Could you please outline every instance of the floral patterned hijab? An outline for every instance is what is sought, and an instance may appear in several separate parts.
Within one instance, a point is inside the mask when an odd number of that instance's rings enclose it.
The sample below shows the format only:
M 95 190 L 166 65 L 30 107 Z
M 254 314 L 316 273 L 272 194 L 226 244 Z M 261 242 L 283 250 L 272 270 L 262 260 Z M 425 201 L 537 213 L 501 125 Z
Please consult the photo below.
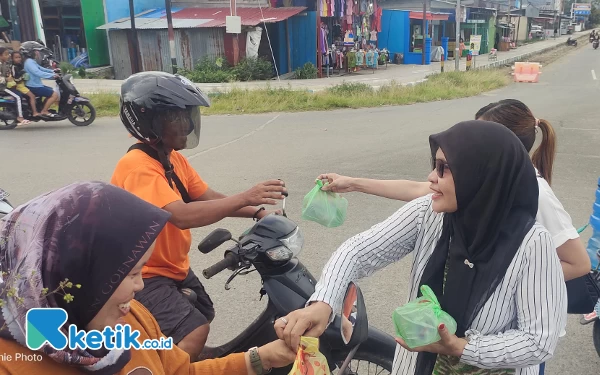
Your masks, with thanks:
M 150 247 L 170 217 L 169 213 L 158 208 L 117 187 L 99 182 L 84 182 L 70 185 L 38 197 L 16 209 L 0 221 L 0 269 L 2 276 L 0 283 L 0 337 L 13 340 L 25 346 L 26 313 L 29 309 L 54 307 L 66 309 L 69 321 L 62 327 L 65 335 L 70 324 L 76 325 L 80 330 L 84 330 L 128 274 Z M 98 354 L 79 349 L 70 350 L 68 346 L 62 350 L 57 350 L 46 344 L 38 349 L 58 362 L 80 367 L 84 371 L 100 375 L 113 374 L 120 371 L 131 358 L 128 350 L 113 350 Z

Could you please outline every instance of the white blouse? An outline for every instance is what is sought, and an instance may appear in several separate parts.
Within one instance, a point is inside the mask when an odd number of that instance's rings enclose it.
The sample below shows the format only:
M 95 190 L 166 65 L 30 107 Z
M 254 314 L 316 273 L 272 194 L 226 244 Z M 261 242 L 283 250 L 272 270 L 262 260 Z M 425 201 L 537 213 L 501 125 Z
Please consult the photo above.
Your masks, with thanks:
M 460 361 L 484 369 L 501 368 L 514 368 L 517 375 L 539 374 L 539 364 L 551 358 L 557 345 L 559 334 L 566 326 L 567 312 L 567 296 L 563 273 L 551 236 L 543 226 L 537 222 L 527 234 L 500 284 L 481 310 L 466 333 L 468 342 Z M 443 214 L 432 211 L 431 194 L 408 203 L 384 221 L 344 242 L 327 263 L 310 301 L 322 301 L 330 305 L 335 313 L 340 313 L 346 287 L 350 281 L 366 277 L 392 263 L 400 260 L 410 253 L 414 253 L 408 302 L 417 297 L 419 283 L 426 265 L 441 234 Z M 397 345 L 392 375 L 414 375 L 417 355 Z M 390 306 L 390 311 L 400 304 Z

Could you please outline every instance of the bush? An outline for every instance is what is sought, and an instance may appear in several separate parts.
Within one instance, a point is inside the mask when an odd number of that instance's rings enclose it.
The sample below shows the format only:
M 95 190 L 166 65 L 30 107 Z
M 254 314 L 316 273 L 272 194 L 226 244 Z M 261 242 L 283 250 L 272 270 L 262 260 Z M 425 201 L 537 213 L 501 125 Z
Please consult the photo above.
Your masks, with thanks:
M 236 67 L 231 67 L 224 58 L 220 57 L 216 59 L 206 58 L 200 60 L 192 71 L 182 69 L 180 73 L 194 82 L 201 83 L 216 83 L 238 81 L 246 81 L 270 79 L 273 75 L 273 66 L 271 62 L 260 58 L 243 58 Z
M 297 79 L 316 79 L 318 74 L 318 70 L 317 69 L 312 63 L 308 62 L 301 68 L 297 68 L 294 73 L 294 78 Z

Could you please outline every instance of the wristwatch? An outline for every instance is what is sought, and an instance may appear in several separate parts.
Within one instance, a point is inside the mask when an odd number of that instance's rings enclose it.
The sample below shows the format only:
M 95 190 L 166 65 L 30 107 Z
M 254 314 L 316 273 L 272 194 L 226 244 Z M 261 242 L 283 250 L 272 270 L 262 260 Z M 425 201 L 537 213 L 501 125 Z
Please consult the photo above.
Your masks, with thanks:
M 263 366 L 262 361 L 259 355 L 258 348 L 254 347 L 249 349 L 249 356 L 252 368 L 257 375 L 264 375 L 265 373 Z

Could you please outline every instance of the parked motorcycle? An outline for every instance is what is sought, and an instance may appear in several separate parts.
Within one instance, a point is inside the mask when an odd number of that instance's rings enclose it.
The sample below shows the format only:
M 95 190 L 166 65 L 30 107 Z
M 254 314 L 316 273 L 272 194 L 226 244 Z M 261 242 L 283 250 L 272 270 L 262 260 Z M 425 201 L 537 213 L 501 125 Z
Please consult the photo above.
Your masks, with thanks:
M 260 346 L 277 339 L 273 324 L 277 319 L 305 306 L 308 299 L 313 293 L 317 281 L 301 262 L 297 258 L 303 246 L 304 240 L 299 227 L 285 215 L 285 197 L 282 216 L 273 214 L 266 216 L 235 240 L 230 232 L 224 229 L 217 229 L 212 232 L 198 245 L 198 249 L 205 255 L 230 240 L 236 244 L 224 252 L 224 259 L 202 271 L 207 280 L 226 269 L 234 271 L 225 284 L 225 290 L 230 290 L 230 284 L 236 276 L 256 271 L 261 275 L 262 283 L 260 290 L 261 300 L 264 295 L 268 295 L 268 305 L 260 316 L 236 338 L 219 347 L 205 347 L 198 360 L 223 357 L 234 352 L 243 352 L 255 346 Z M 364 325 L 355 324 L 355 331 L 365 331 L 347 341 L 341 333 L 343 319 L 338 315 L 320 338 L 320 350 L 327 359 L 331 371 L 338 370 L 337 374 L 361 374 L 375 368 L 375 374 L 391 373 L 396 344 L 393 337 L 371 326 L 368 326 L 366 314 L 359 309 L 359 320 L 364 320 Z M 273 369 L 272 375 L 288 375 L 292 366 L 280 369 Z M 358 368 L 350 365 L 349 372 L 345 370 L 350 362 L 358 364 Z M 363 297 L 358 293 L 360 302 Z
M 7 199 L 9 195 L 7 192 L 0 188 L 0 219 L 1 219 L 13 210 L 13 206 L 11 204 Z
M 569 37 L 566 42 L 566 45 L 571 46 L 577 46 L 577 40 L 573 39 L 570 37 Z
M 63 75 L 59 73 L 56 82 L 60 98 L 58 105 L 58 111 L 51 109 L 50 112 L 59 115 L 54 118 L 41 119 L 44 121 L 52 122 L 67 119 L 73 124 L 77 126 L 87 126 L 93 123 L 96 117 L 96 110 L 88 98 L 81 96 L 76 88 L 75 88 L 71 74 Z M 13 97 L 6 93 L 0 93 L 0 130 L 10 130 L 15 128 L 18 124 L 17 120 L 18 114 L 16 101 Z M 39 121 L 39 119 L 33 118 L 31 108 L 27 98 L 21 98 L 23 117 L 31 121 Z M 43 106 L 42 98 L 37 98 L 37 106 L 39 111 Z

